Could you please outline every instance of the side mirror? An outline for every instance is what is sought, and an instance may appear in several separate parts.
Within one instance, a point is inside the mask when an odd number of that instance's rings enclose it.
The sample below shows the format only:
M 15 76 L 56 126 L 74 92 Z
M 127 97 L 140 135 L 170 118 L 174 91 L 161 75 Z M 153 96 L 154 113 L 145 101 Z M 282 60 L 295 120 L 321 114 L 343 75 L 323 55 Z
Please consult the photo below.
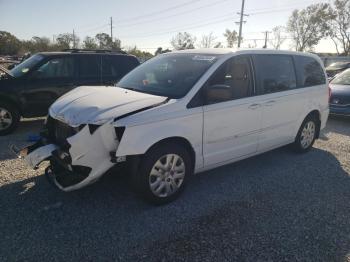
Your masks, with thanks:
M 215 84 L 217 85 L 208 86 L 205 89 L 205 99 L 207 103 L 207 104 L 211 104 L 231 100 L 232 96 L 232 91 L 231 86 L 222 84 Z

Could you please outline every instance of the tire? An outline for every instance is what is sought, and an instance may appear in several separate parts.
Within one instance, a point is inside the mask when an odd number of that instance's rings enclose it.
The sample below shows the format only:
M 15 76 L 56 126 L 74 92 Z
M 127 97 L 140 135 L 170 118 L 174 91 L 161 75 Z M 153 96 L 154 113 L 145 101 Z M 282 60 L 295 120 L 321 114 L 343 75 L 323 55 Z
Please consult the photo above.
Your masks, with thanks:
M 317 134 L 319 130 L 320 125 L 316 118 L 312 116 L 308 116 L 303 122 L 299 130 L 295 139 L 295 141 L 292 145 L 295 152 L 300 153 L 304 153 L 309 151 L 312 147 L 316 139 Z
M 11 104 L 4 102 L 0 102 L 0 136 L 8 135 L 9 134 L 13 132 L 16 128 L 17 127 L 20 120 L 20 115 L 18 110 Z
M 193 172 L 193 164 L 189 152 L 183 147 L 174 143 L 168 143 L 153 147 L 144 155 L 139 166 L 138 171 L 133 174 L 133 182 L 134 186 L 145 199 L 150 202 L 157 205 L 168 203 L 176 199 L 184 189 L 188 178 Z M 174 159 L 176 159 L 175 165 L 173 165 Z

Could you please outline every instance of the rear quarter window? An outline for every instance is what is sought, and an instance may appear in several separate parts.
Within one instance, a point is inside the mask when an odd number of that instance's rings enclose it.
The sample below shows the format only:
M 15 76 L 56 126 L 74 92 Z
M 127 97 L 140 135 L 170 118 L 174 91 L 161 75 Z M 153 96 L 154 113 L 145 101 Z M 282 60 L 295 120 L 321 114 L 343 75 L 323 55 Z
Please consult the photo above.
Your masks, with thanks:
M 294 55 L 297 72 L 298 78 L 298 86 L 301 87 L 308 87 L 317 85 L 321 85 L 326 83 L 326 80 L 324 72 L 321 66 L 318 61 L 311 57 L 301 56 L 295 56 Z
M 258 54 L 253 56 L 254 65 L 256 73 L 257 82 L 258 90 L 258 94 L 266 94 L 285 91 L 293 89 L 297 87 L 296 77 L 293 60 L 292 56 L 288 55 L 261 54 Z

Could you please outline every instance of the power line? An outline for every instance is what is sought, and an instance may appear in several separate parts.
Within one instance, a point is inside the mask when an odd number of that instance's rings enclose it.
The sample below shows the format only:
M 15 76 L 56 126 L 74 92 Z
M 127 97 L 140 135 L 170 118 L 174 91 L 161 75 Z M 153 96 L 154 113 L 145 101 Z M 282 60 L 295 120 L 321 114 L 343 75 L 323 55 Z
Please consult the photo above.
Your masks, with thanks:
M 152 16 L 162 13 L 174 10 L 174 9 L 178 9 L 195 3 L 198 2 L 203 1 L 201 0 L 194 0 L 184 3 L 172 6 L 173 7 L 169 7 L 165 9 L 164 9 L 149 13 L 140 16 L 136 16 L 125 19 L 117 20 L 119 22 L 128 21 L 139 20 L 145 17 Z
M 215 21 L 209 23 L 201 24 L 194 26 L 180 28 L 176 28 L 168 29 L 167 31 L 157 32 L 150 34 L 142 36 L 123 36 L 126 38 L 145 38 L 152 37 L 156 35 L 163 35 L 167 34 L 181 31 L 185 31 L 189 29 L 192 29 L 204 27 L 208 25 L 216 24 L 232 20 L 232 15 L 231 13 L 229 18 L 222 19 Z M 220 16 L 221 18 L 224 16 Z
M 134 23 L 128 24 L 121 24 L 117 23 L 122 27 L 129 27 L 141 24 L 149 23 L 151 22 L 158 21 L 171 18 L 173 17 L 182 16 L 180 15 L 191 13 L 200 10 L 204 8 L 210 7 L 215 5 L 224 3 L 232 0 L 220 0 L 218 1 L 204 5 L 185 11 L 162 17 L 155 18 L 146 20 L 147 21 L 142 21 Z

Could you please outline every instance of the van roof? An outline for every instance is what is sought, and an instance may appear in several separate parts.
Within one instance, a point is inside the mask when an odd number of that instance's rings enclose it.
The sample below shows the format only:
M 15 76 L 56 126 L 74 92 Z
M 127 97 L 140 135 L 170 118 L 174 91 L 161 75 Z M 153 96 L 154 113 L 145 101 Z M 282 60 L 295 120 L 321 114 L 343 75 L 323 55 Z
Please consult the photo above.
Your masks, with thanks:
M 315 57 L 319 57 L 311 53 L 304 52 L 300 52 L 285 50 L 263 49 L 264 48 L 258 49 L 248 49 L 240 48 L 242 49 L 234 48 L 202 48 L 200 49 L 189 49 L 183 50 L 173 51 L 173 53 L 191 53 L 219 55 L 229 54 L 231 53 L 252 54 L 280 54 L 297 55 L 301 55 Z

